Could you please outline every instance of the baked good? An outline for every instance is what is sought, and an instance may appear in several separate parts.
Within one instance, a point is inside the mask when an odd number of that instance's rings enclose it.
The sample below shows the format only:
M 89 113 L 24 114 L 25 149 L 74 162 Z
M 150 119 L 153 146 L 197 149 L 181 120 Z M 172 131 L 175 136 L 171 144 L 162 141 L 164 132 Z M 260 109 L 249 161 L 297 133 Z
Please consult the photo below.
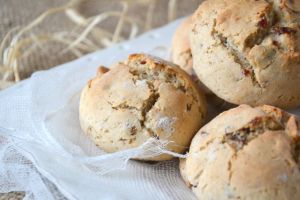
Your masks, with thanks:
M 238 107 L 222 113 L 205 126 L 201 128 L 192 141 L 188 155 L 185 161 L 182 161 L 181 172 L 184 176 L 187 183 L 191 185 L 193 191 L 199 199 L 206 200 L 210 199 L 225 200 L 229 199 L 254 200 L 280 200 L 284 199 L 293 200 L 298 200 L 300 196 L 300 121 L 294 116 L 272 106 L 251 107 L 247 105 L 242 105 Z
M 114 152 L 128 149 L 140 146 L 150 138 L 156 138 L 159 140 L 166 140 L 171 142 L 167 146 L 168 150 L 179 153 L 186 151 L 192 138 L 202 125 L 206 114 L 206 102 L 202 95 L 197 89 L 195 84 L 185 72 L 175 65 L 162 60 L 158 58 L 142 54 L 133 54 L 125 61 L 119 63 L 112 67 L 110 71 L 101 76 L 98 76 L 91 80 L 83 90 L 81 95 L 79 112 L 80 116 L 80 123 L 83 131 L 90 136 L 97 146 L 107 152 Z M 172 157 L 168 155 L 161 155 L 144 159 L 154 161 L 171 159 Z
M 300 44 L 300 30 L 299 32 L 300 20 L 299 4 L 297 1 L 285 0 L 209 0 L 203 2 L 193 16 L 193 23 L 190 36 L 194 67 L 196 73 L 201 81 L 215 94 L 226 101 L 235 104 L 248 104 L 254 106 L 268 104 L 284 108 L 292 108 L 300 105 L 300 56 L 299 52 Z

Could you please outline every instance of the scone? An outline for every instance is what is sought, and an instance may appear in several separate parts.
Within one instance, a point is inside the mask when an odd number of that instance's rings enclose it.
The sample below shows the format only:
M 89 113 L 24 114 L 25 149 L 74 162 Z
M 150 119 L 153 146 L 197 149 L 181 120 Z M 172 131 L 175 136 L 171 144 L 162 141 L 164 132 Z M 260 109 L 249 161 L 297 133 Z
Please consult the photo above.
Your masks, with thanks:
M 90 136 L 97 146 L 107 152 L 115 152 L 141 146 L 150 138 L 156 138 L 159 140 L 166 140 L 170 142 L 167 147 L 168 150 L 178 153 L 186 151 L 192 138 L 202 125 L 206 114 L 206 103 L 201 93 L 197 90 L 195 85 L 187 74 L 175 65 L 154 57 L 142 54 L 133 54 L 125 61 L 119 63 L 112 67 L 110 71 L 91 80 L 83 90 L 80 101 L 80 122 L 83 131 Z M 171 159 L 170 155 L 162 155 L 154 157 L 146 158 L 145 159 L 154 161 Z
M 300 196 L 300 121 L 295 117 L 277 108 L 270 106 L 264 106 L 253 108 L 247 105 L 243 105 L 225 112 L 218 116 L 200 130 L 193 139 L 186 160 L 181 161 L 181 171 L 187 183 L 191 186 L 193 191 L 199 199 L 208 200 L 298 200 Z
M 215 94 L 228 102 L 235 104 L 248 104 L 254 106 L 268 104 L 284 108 L 292 108 L 300 105 L 300 32 L 299 28 L 300 24 L 300 19 L 299 5 L 298 1 L 285 0 L 209 0 L 203 2 L 193 16 L 193 22 L 190 40 L 193 57 L 193 66 L 201 81 Z

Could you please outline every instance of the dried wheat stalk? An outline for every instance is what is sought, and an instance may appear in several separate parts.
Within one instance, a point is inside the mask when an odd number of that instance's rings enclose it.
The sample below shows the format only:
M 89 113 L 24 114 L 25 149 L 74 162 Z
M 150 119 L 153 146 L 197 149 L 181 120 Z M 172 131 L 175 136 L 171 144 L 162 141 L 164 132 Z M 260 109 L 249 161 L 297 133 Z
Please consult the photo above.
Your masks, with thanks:
M 57 8 L 53 8 L 46 11 L 26 26 L 24 27 L 16 27 L 9 32 L 6 35 L 0 44 L 0 89 L 2 89 L 20 81 L 20 59 L 27 57 L 29 57 L 34 49 L 38 48 L 42 50 L 49 42 L 54 41 L 63 45 L 65 47 L 58 53 L 71 53 L 78 57 L 82 56 L 83 54 L 95 51 L 112 45 L 119 42 L 136 37 L 139 31 L 140 32 L 151 29 L 151 26 L 156 0 L 141 0 L 137 1 L 129 0 L 120 0 L 119 2 L 122 6 L 122 11 L 107 11 L 87 18 L 82 15 L 76 10 L 76 6 L 85 0 L 70 0 L 67 4 Z M 74 23 L 74 29 L 68 31 L 54 32 L 44 34 L 36 33 L 32 30 L 37 28 L 48 18 L 59 13 L 65 13 L 67 18 Z M 148 6 L 147 12 L 146 23 L 142 27 L 133 19 L 127 16 L 128 9 L 133 3 Z M 100 24 L 104 21 L 114 17 L 119 19 L 117 25 L 114 31 L 110 32 L 102 28 Z M 176 4 L 177 0 L 169 0 L 168 9 L 168 20 L 171 21 L 176 17 Z M 121 32 L 125 26 L 125 25 L 130 27 L 130 32 L 129 37 L 125 38 L 121 34 Z M 92 42 L 91 38 L 92 38 L 100 43 Z

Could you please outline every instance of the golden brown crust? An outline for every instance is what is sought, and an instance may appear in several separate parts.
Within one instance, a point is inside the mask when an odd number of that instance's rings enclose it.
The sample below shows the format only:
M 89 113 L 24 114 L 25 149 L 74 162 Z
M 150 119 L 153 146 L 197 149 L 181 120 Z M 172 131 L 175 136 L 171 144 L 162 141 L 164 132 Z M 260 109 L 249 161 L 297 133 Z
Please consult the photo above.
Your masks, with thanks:
M 263 200 L 267 199 L 278 200 L 284 199 L 297 200 L 300 194 L 300 153 L 299 149 L 300 145 L 300 131 L 299 122 L 296 117 L 272 106 L 264 106 L 253 108 L 249 106 L 243 105 L 222 113 L 201 129 L 193 139 L 188 156 L 185 162 L 185 171 L 180 173 L 185 174 L 185 178 L 192 186 L 193 190 L 198 197 L 202 199 L 220 199 L 218 200 L 233 199 Z
M 299 21 L 300 13 L 291 10 L 291 1 L 269 0 L 271 1 L 259 0 L 210 0 L 203 3 L 198 9 L 193 17 L 193 26 L 191 34 L 191 47 L 193 56 L 194 68 L 201 81 L 218 96 L 229 102 L 236 104 L 241 104 L 245 103 L 255 106 L 264 104 L 268 104 L 284 108 L 296 107 L 300 105 L 300 80 L 299 76 L 300 72 L 300 54 L 299 50 L 300 42 L 300 38 Z
M 85 87 L 82 92 L 80 103 L 80 121 L 83 131 L 89 135 L 95 143 L 102 149 L 108 152 L 114 152 L 140 146 L 151 137 L 170 141 L 168 149 L 175 152 L 180 153 L 186 150 L 193 136 L 201 126 L 204 120 L 206 113 L 206 104 L 202 94 L 199 93 L 195 85 L 188 75 L 175 65 L 152 56 L 141 54 L 133 54 L 124 62 L 116 64 L 111 70 L 100 77 L 98 76 L 92 80 L 90 87 Z M 162 155 L 157 157 L 147 158 L 147 160 L 163 160 L 170 159 L 171 156 Z M 188 128 L 185 124 L 189 124 Z
M 99 77 L 103 75 L 104 74 L 110 70 L 104 66 L 100 66 L 97 70 L 97 76 L 99 76 Z

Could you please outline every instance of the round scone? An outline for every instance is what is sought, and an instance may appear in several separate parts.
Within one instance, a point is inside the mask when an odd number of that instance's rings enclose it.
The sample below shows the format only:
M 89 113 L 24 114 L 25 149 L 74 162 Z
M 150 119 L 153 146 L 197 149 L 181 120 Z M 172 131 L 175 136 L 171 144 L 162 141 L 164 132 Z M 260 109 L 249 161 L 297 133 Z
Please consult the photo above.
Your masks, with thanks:
M 215 94 L 228 102 L 235 104 L 248 104 L 254 106 L 268 104 L 284 108 L 288 108 L 295 107 L 300 105 L 300 33 L 299 29 L 300 23 L 300 19 L 299 2 L 290 0 L 209 0 L 202 3 L 193 16 L 193 23 L 190 38 L 193 57 L 194 69 L 202 82 Z
M 246 105 L 242 105 L 238 107 L 222 113 L 201 129 L 193 139 L 186 160 L 182 160 L 180 168 L 185 181 L 192 187 L 193 191 L 199 199 L 206 200 L 270 200 L 298 200 L 300 196 L 300 121 L 294 116 L 272 106 L 264 106 L 253 108 Z
M 205 100 L 198 90 L 193 82 L 187 74 L 175 65 L 154 57 L 142 54 L 134 54 L 129 56 L 128 60 L 119 63 L 112 67 L 110 71 L 91 80 L 83 90 L 80 101 L 80 123 L 83 131 L 89 135 L 98 147 L 107 152 L 114 152 L 128 149 L 140 146 L 150 138 L 154 138 L 170 141 L 167 147 L 168 150 L 178 153 L 184 152 L 188 147 L 192 138 L 202 125 L 206 114 L 206 104 Z M 150 158 L 146 160 L 164 160 L 171 159 L 171 156 L 165 154 Z

